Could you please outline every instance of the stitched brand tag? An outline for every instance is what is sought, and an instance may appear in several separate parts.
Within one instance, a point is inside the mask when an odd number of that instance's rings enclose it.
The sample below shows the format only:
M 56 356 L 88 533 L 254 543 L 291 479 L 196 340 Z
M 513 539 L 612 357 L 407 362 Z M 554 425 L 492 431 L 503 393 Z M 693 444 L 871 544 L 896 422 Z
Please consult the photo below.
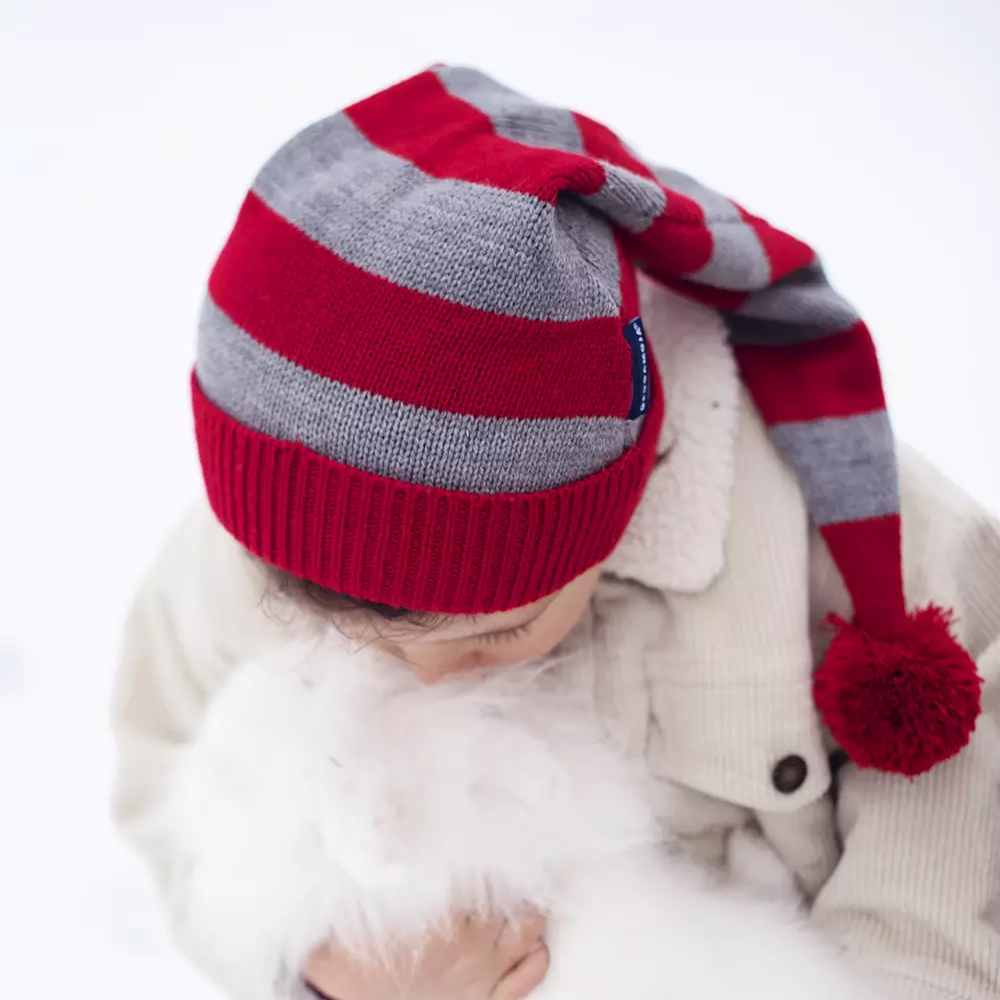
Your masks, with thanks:
M 650 377 L 647 341 L 641 318 L 637 317 L 626 325 L 623 332 L 632 354 L 632 400 L 627 419 L 634 420 L 648 412 L 650 401 Z

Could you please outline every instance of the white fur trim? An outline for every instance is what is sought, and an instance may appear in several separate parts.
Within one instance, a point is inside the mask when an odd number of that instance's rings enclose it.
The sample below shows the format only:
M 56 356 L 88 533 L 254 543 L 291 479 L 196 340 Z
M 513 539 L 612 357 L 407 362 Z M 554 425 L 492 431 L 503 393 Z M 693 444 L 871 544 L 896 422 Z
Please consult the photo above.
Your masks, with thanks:
M 348 657 L 339 638 L 332 635 L 313 650 L 302 647 L 240 669 L 213 701 L 174 788 L 170 821 L 189 866 L 187 937 L 214 941 L 214 956 L 201 956 L 223 982 L 239 985 L 241 996 L 268 998 L 272 978 L 300 967 L 310 949 L 332 933 L 357 952 L 370 953 L 395 942 L 414 943 L 446 914 L 495 906 L 512 914 L 525 902 L 548 909 L 557 897 L 559 873 L 656 841 L 661 833 L 650 810 L 641 771 L 610 750 L 589 698 L 567 683 L 568 674 L 523 667 L 434 687 L 422 686 L 400 662 L 366 653 Z
M 644 323 L 663 378 L 667 412 L 659 449 L 662 456 L 623 539 L 607 562 L 608 571 L 662 590 L 691 593 L 705 590 L 723 569 L 735 465 L 734 450 L 740 415 L 740 383 L 724 323 L 716 311 L 687 300 L 643 278 L 640 285 Z
M 794 877 L 762 834 L 749 827 L 741 827 L 732 831 L 728 839 L 727 848 L 728 875 L 733 883 L 756 891 L 761 895 L 796 905 L 805 905 L 806 900 L 796 883 Z
M 186 874 L 182 907 L 185 934 L 206 966 L 242 1000 L 295 996 L 298 971 L 312 947 L 329 936 L 370 957 L 398 942 L 417 950 L 424 933 L 458 910 L 496 906 L 512 914 L 525 901 L 549 912 L 554 970 L 536 1000 L 602 1000 L 617 994 L 636 1000 L 670 1000 L 674 997 L 858 1000 L 865 995 L 850 973 L 786 906 L 728 892 L 661 847 L 645 779 L 610 740 L 571 661 L 549 668 L 511 668 L 434 687 L 420 686 L 402 665 L 368 653 L 346 656 L 343 641 L 335 636 L 238 669 L 210 706 L 202 728 L 178 773 L 166 816 Z

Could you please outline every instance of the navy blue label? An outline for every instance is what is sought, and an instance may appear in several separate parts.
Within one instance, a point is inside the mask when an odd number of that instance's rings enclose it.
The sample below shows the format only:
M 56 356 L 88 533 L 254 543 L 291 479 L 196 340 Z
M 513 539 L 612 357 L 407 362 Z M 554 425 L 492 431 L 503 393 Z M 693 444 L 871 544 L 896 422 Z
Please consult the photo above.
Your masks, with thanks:
M 623 332 L 632 354 L 632 400 L 628 415 L 628 420 L 633 420 L 647 413 L 650 403 L 651 385 L 647 341 L 641 318 L 637 317 L 626 325 Z

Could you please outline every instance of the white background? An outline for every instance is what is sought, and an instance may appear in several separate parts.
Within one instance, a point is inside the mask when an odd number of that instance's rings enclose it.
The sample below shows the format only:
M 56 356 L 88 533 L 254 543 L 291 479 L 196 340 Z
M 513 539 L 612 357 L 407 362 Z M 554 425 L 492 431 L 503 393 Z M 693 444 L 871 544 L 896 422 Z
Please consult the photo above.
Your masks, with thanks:
M 569 105 L 607 122 L 652 159 L 687 171 L 819 248 L 834 282 L 863 311 L 880 343 L 895 427 L 975 495 L 1000 509 L 997 281 L 1000 216 L 1000 4 L 993 0 L 671 0 L 592 3 L 541 0 L 314 3 L 201 0 L 150 2 L 0 0 L 0 849 L 0 994 L 25 1000 L 63 995 L 198 1000 L 214 995 L 168 950 L 149 888 L 113 837 L 106 816 L 110 761 L 105 708 L 120 624 L 130 592 L 169 527 L 199 488 L 188 413 L 187 378 L 203 281 L 256 168 L 292 131 L 437 60 L 475 64 L 538 98 Z

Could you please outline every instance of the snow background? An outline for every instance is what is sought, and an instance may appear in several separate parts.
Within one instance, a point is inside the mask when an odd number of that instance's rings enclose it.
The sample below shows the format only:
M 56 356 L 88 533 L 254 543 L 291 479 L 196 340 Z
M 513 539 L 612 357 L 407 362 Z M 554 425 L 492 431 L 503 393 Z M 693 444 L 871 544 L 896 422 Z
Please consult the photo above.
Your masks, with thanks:
M 31 1000 L 73 991 L 118 998 L 206 1000 L 217 995 L 171 951 L 145 876 L 115 840 L 106 815 L 111 755 L 104 717 L 120 627 L 131 589 L 199 485 L 188 415 L 187 376 L 202 285 L 256 167 L 300 126 L 436 61 L 473 63 L 541 99 L 567 104 L 609 123 L 651 158 L 689 172 L 819 247 L 836 285 L 862 309 L 880 344 L 896 428 L 976 496 L 1000 509 L 1000 465 L 992 438 L 1000 422 L 995 296 L 1000 222 L 1000 6 L 992 0 L 728 0 L 595 3 L 538 0 L 330 3 L 191 0 L 152 2 L 0 0 L 0 526 L 0 947 L 5 995 Z

